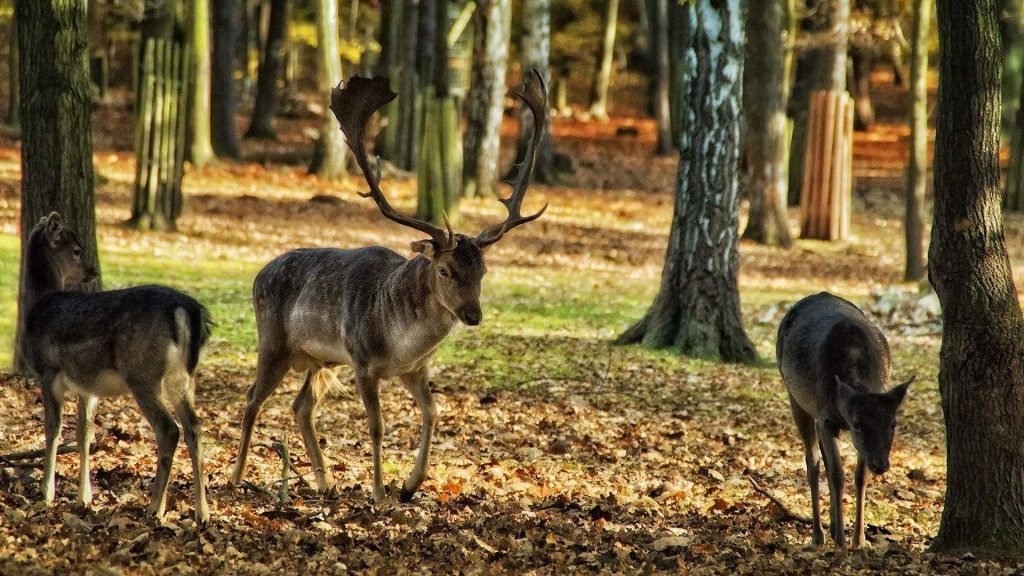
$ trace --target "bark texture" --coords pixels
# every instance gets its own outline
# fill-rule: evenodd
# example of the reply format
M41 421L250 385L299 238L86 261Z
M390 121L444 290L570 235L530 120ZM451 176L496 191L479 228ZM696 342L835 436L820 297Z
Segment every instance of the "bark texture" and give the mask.
M927 123L927 90L928 42L932 0L915 0L911 44L911 59L910 82L911 100L910 104L911 134L910 154L908 159L905 219L906 257L904 280L917 281L922 279L926 273L923 250L923 212L927 181L928 160L927 155L928 130Z
M463 196L494 196L493 187L497 174L500 145L500 130L502 117L511 20L511 8L509 0L481 0L473 18L473 60L471 85L467 100L468 114L466 131L464 139Z
M241 151L235 123L237 100L235 85L235 56L240 34L241 6L238 0L212 0L214 18L211 87L211 139L214 151L219 158L241 159Z
M947 482L945 503L933 550L948 553L970 551L977 555L1020 560L1024 555L1024 403L1024 323L1006 249L1000 211L999 172L1000 87L1001 57L996 0L937 0L940 51L939 98L937 110L935 161L935 208L929 255L929 276L942 305L943 339L940 354L939 383L947 437Z
M277 139L277 134L274 124L279 101L279 83L282 78L285 44L287 40L287 26L288 0L270 0L267 34L263 47L263 57L260 63L258 75L255 102L250 125L246 133L246 138L262 138Z
M787 191L787 130L786 108L788 96L785 78L784 28L782 0L750 0L747 12L746 58L744 80L744 107L746 123L745 152L746 175L745 182L750 203L749 217L742 237L764 244L790 246L792 242L786 219Z
M687 8L692 32L686 55L680 154L674 211L659 294L643 319L618 338L619 343L640 343L653 347L671 347L683 354L735 362L749 362L756 359L755 349L743 329L737 283L738 261L737 251L739 188L738 167L744 51L742 0L698 0Z
M53 211L59 212L69 228L78 234L87 261L99 268L95 227L94 178L90 117L92 108L87 63L86 3L74 0L17 0L17 33L21 57L18 73L23 91L34 96L20 100L22 121L21 186L21 221L22 247L26 245L29 234L41 218ZM23 326L24 302L25 296L23 283L19 290L18 324L15 342L19 341ZM16 343L15 368L20 372L26 367L20 361Z

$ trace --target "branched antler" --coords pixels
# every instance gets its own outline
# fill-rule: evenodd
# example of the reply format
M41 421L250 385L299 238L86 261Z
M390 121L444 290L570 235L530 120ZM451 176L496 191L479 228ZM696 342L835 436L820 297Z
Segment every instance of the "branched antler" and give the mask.
M366 126L373 113L394 99L398 95L390 89L388 78L382 77L368 78L354 75L344 87L340 85L332 90L331 109L337 119L348 144L370 188L370 192L359 194L364 197L370 197L375 201L380 211L386 218L429 235L438 250L450 249L454 244L454 237L449 227L448 231L424 221L401 214L390 205L379 186L381 174L381 165L378 159L375 172L371 170L364 144L364 135Z
M486 228L474 241L482 248L499 241L506 232L516 227L539 218L547 208L547 204L533 215L523 217L520 213L521 205L530 181L536 161L539 145L546 125L548 112L547 93L543 78L535 68L524 82L521 88L513 93L530 108L534 121L534 128L531 140L524 157L515 167L515 178L505 182L512 187L512 194L507 198L498 200L507 208L508 215L504 222Z

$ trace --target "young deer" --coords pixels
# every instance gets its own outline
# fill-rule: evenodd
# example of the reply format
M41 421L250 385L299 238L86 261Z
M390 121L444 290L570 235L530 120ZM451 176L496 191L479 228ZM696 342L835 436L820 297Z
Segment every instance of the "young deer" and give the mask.
M473 327L481 322L480 291L486 268L483 253L509 230L538 218L546 208L523 218L519 210L529 183L547 113L546 92L541 77L536 72L516 94L531 109L534 119L533 137L508 199L501 200L508 210L507 220L484 230L478 237L467 237L397 213L379 189L380 165L372 172L363 143L365 126L375 111L396 97L385 78L352 78L344 88L334 88L331 107L371 190L362 196L373 198L384 217L430 236L411 243L412 251L420 254L411 260L389 249L377 246L352 249L299 249L280 256L267 265L254 280L253 297L259 342L256 380L247 392L238 457L231 481L237 486L243 477L254 424L264 402L279 385L288 370L306 371L305 382L292 406L320 491L333 491L334 483L320 448L314 419L324 393L322 371L344 364L354 367L355 382L368 415L374 472L373 497L378 502L385 498L381 458L383 424L378 395L379 380L397 376L416 401L423 415L419 449L414 468L400 491L401 501L408 501L427 476L431 436L436 416L430 390L428 366L432 354L458 321Z
M92 280L96 271L83 262L81 245L75 233L65 228L57 212L43 218L31 233L25 251L24 274L27 316L21 351L27 364L38 378L44 407L46 454L42 485L45 501L51 505L55 495L55 464L61 429L65 391L79 394L77 437L81 466L78 502L85 506L93 500L88 461L97 398L131 394L156 433L159 459L149 510L161 517L165 512L166 490L180 433L171 414L172 410L181 422L192 461L195 490L195 520L202 525L209 520L200 436L200 420L193 408L194 387L192 378L203 346L207 340L211 324L207 310L193 298L164 286L147 286L93 293L62 291L63 286Z
M852 303L825 292L803 298L793 306L782 320L777 339L777 355L780 371L789 393L791 410L803 443L813 511L813 542L820 545L824 541L819 508L819 444L824 460L830 499L830 532L837 546L843 549L846 545L842 501L844 479L842 464L836 441L840 430L851 430L857 457L855 476L856 515L853 545L858 548L864 541L863 510L867 471L882 475L889 467L889 457L895 429L895 415L914 378L886 392L891 366L889 345L879 329Z

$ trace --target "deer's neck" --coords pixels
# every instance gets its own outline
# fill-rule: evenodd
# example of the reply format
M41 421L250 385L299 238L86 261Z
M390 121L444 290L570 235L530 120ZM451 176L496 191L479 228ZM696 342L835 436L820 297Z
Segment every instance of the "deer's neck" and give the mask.
M38 231L31 235L27 244L24 263L25 269L23 274L25 295L24 305L26 310L30 310L39 300L48 294L62 290L63 284L51 263L48 257L48 249L45 238Z
M404 263L393 271L385 280L384 287L386 298L392 310L389 315L394 327L400 329L418 324L428 324L436 329L438 342L445 337L457 321L457 317L441 303L437 296L434 274L426 257L419 256Z

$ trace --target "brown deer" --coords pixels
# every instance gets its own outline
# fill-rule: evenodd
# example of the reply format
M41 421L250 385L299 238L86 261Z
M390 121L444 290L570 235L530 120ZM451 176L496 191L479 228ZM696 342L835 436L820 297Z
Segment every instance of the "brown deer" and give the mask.
M890 348L882 332L851 302L825 292L801 299L787 312L780 325L777 340L777 356L780 371L788 391L792 413L803 443L813 514L813 544L821 544L824 540L819 505L819 445L823 455L830 499L830 533L838 548L846 546L842 502L844 479L843 467L836 440L841 431L850 429L857 456L855 475L856 511L853 543L856 548L864 543L864 523L863 516L867 471L882 475L887 471L896 423L896 414L914 378L887 391L891 368Z
M188 295L168 287L152 285L92 293L65 291L65 286L89 281L97 275L95 269L85 264L77 235L63 225L61 217L55 212L40 220L26 242L24 272L27 316L20 351L42 389L46 454L41 490L48 505L55 498L55 471L65 393L72 392L79 395L77 437L81 465L78 504L87 505L93 500L88 459L93 432L93 415L98 398L131 394L155 432L158 448L158 463L148 511L162 517L166 506L166 491L180 434L172 413L180 420L193 466L196 522L202 526L209 520L201 439L201 421L194 409L194 376L201 350L209 337L211 321L207 309Z
M265 400L278 387L288 370L306 371L305 381L292 407L321 492L333 491L334 483L319 446L314 419L324 393L324 371L343 364L354 367L356 385L368 415L374 472L373 499L379 502L385 497L381 458L383 424L378 393L380 379L399 377L422 411L422 431L415 466L401 489L400 500L408 501L426 478L436 411L431 397L428 364L436 349L458 321L474 327L482 321L480 302L481 280L486 271L484 252L507 232L541 216L547 206L527 217L519 213L529 183L547 113L547 95L541 76L535 71L516 94L531 109L535 123L532 140L512 185L512 195L501 201L509 212L504 222L491 226L473 238L401 214L392 208L379 187L380 162L372 172L363 141L366 124L375 111L395 98L386 78L352 78L346 87L333 89L331 107L371 191L361 196L373 199L384 217L429 236L411 243L411 250L419 255L410 259L384 247L300 249L283 254L268 264L255 278L253 296L259 342L256 379L247 392L238 457L232 477L235 486L242 480L255 421Z

